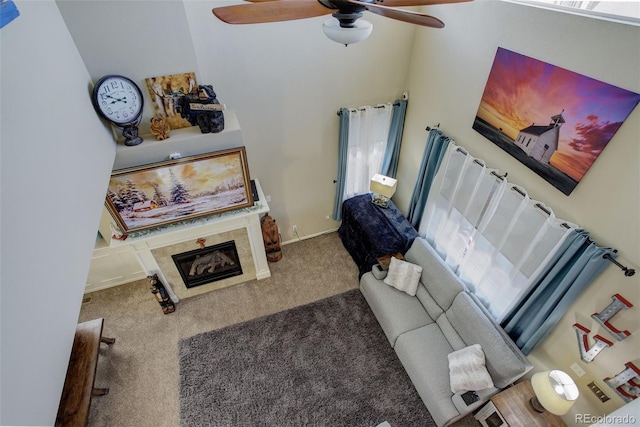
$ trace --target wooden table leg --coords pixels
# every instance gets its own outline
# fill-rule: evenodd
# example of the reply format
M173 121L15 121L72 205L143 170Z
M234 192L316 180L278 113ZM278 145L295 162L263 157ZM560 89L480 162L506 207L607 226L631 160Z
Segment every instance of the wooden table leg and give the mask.
M92 397L99 396L103 396L108 394L109 392L109 388L93 388L92 393Z
M102 337L101 336L100 341L109 345L111 345L115 343L115 338Z

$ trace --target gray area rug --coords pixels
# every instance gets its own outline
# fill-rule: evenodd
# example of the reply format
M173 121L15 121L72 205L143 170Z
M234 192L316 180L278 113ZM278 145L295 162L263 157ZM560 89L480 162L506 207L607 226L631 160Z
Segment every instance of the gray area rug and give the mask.
M359 290L355 289L342 294L289 310L180 340L179 345L180 387L180 421L182 426L352 426L374 427L386 420L394 427L436 426L410 381Z

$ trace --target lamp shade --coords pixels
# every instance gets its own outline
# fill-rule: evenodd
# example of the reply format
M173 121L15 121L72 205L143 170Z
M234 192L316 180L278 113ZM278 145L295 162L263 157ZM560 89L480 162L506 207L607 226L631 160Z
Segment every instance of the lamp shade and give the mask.
M328 38L336 42L346 45L362 41L366 39L372 32L372 24L364 19L358 19L351 28L345 28L340 26L340 22L335 18L331 18L323 21L323 31Z
M578 398L579 394L578 387L570 376L564 372L559 370L552 370L537 373L532 376L531 380L531 384L539 404L549 412L558 415L562 415L566 414Z
M397 180L380 174L376 174L371 178L370 185L370 191L374 193L382 195L389 198L393 196L395 193L397 185Z

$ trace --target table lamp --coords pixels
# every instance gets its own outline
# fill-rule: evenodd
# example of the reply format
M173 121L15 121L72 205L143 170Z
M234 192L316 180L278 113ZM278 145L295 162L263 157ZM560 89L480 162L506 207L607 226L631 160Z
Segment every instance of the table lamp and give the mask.
M532 377L531 382L535 395L530 402L534 409L539 412L547 411L556 415L563 415L567 413L579 396L579 391L577 386L571 377L563 371L556 370L535 373Z
M372 193L372 199L373 203L387 209L390 198L395 194L397 183L396 179L379 174L375 174L371 179L370 184L370 190Z

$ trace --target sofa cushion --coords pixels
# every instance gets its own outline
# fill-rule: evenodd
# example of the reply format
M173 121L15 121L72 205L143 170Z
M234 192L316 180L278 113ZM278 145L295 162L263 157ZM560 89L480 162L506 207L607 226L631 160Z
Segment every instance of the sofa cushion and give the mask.
M420 327L433 322L424 309L418 299L385 284L380 280L376 279L370 271L362 276L360 283L360 289L376 318L381 326L391 345L393 347L398 336L403 333Z
M463 284L430 245L422 238L416 238L410 248L405 255L405 260L423 267L421 281L430 295L443 310L449 309L456 295L464 290Z
M493 382L485 366L485 356L480 344L474 344L448 354L449 372L451 390L454 394L463 391L473 391L482 390L493 386Z
M391 257L388 273L383 282L388 285L406 293L411 296L415 296L422 271L422 267L393 257Z
M394 349L421 398L438 426L442 426L452 419L460 415L453 402L449 382L447 355L453 351L437 324L433 323L401 335L397 340Z
M459 293L448 311L445 314L450 323L455 329L460 337L467 345L480 344L485 353L487 369L495 385L500 388L504 388L518 379L532 368L526 357L515 345L502 328L484 313L467 293Z
M453 327L444 313L436 319L436 322L454 351L459 350L467 346L467 344L460 337L457 332Z

